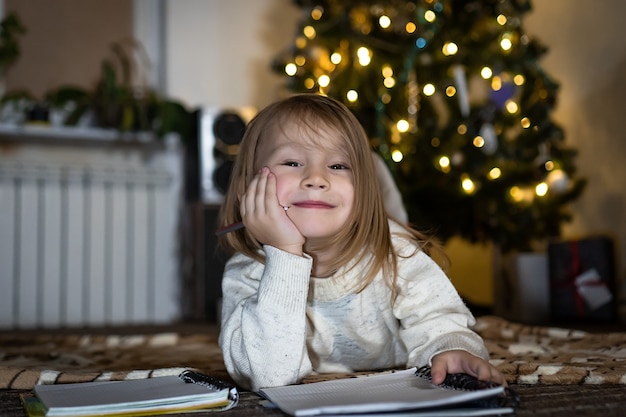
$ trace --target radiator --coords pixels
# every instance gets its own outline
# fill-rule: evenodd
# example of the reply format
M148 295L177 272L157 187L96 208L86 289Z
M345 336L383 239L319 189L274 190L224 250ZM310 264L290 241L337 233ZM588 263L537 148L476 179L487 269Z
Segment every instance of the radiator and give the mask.
M177 231L179 184L177 152L151 151L129 147L73 147L16 143L3 146L0 162L0 328L66 327L163 323L176 320L180 314L180 284L178 278Z

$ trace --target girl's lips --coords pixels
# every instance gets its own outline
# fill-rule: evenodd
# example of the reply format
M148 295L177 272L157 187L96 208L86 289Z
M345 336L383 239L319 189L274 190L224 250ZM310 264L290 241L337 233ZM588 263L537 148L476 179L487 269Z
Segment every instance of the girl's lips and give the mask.
M300 201L302 202L297 202L291 205L293 206L301 208L326 209L330 209L335 207L327 203L320 201Z

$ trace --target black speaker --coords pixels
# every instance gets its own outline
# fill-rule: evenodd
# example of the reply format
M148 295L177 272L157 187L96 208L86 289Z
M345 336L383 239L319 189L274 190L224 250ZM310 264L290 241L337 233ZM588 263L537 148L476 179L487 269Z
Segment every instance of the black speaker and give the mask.
M197 148L196 152L197 160L197 199L205 204L214 205L221 204L229 183L233 165L247 124L254 115L254 110L249 108L234 109L230 110L206 107L198 110L196 114L198 127Z

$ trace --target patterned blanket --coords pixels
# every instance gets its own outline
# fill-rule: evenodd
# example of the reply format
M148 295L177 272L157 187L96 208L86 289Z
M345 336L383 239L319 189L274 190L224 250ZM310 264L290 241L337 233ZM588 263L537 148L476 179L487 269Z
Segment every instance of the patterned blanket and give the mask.
M187 334L172 331L140 334L73 334L50 331L34 332L0 332L0 389L30 389L36 384L44 384L146 378L161 375L179 374L183 369L193 369L228 380L220 350L217 344L217 328L211 327L206 332ZM526 384L626 384L626 332L612 333L590 333L562 328L531 326L514 323L492 316L479 317L475 329L484 339L491 356L491 361L506 377L509 383ZM359 373L350 375L318 375L307 378L304 382L363 374Z

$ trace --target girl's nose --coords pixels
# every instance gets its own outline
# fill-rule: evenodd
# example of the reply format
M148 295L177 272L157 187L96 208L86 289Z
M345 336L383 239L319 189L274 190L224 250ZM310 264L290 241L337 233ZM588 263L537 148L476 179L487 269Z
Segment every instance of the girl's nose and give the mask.
M307 174L303 181L303 185L307 188L314 188L325 189L329 188L329 183L327 179L321 170L312 168L307 170Z

